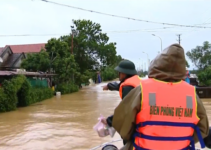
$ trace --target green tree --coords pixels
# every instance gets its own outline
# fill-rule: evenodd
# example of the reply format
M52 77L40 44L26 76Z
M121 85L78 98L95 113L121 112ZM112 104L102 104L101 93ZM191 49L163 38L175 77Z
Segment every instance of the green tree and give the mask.
M48 58L52 69L57 75L57 81L61 83L66 82L74 82L74 78L72 75L76 73L77 73L78 66L77 65L75 61L74 56L70 54L70 50L68 45L66 42L59 40L61 39L56 39L52 38L54 39L50 39L46 45L45 44L46 51L51 57Z
M74 55L73 57L70 53L69 47L67 43L60 40L61 39L57 39L51 38L45 46L45 50L41 50L39 53L33 54L29 54L27 57L27 59L23 60L22 64L20 65L24 68L28 70L35 71L45 71L43 72L50 71L54 71L57 75L57 82L68 82L73 81L73 78L70 78L71 75L75 73L77 73L77 69L78 67L76 63L75 64Z
M211 65L211 44L207 41L205 41L202 46L195 46L197 47L187 52L186 54L189 58L199 70L201 70L205 69L209 66Z
M66 42L62 41L59 39L51 38L45 46L45 50L41 50L39 53L35 54L31 54L26 57L28 58L24 60L21 65L24 68L28 70L35 71L45 71L43 72L49 71L54 72L58 75L55 78L55 82L61 86L58 86L59 90L64 94L70 92L77 91L76 85L74 81L75 81L74 75L77 74L81 74L77 72L78 68L78 66L76 62L75 61L74 56L70 54L70 50L68 45Z
M190 66L187 60L186 61L186 67L189 68Z
M119 55L118 54L114 60L115 60L115 63L111 65L105 67L105 68L102 72L101 74L104 81L108 81L113 79L118 78L118 72L113 69L118 65L121 60L123 60L121 56Z
M187 52L186 54L189 58L194 64L198 69L197 74L198 77L201 85L205 85L207 86L211 85L210 80L211 75L210 77L211 56L211 44L207 41L205 41L202 46L197 46L193 49Z
M198 78L200 82L201 80L201 84L205 86L210 86L211 84L211 66L210 66L205 69L205 70L198 73Z
M80 73L84 74L87 70L91 71L95 71L100 69L104 69L105 67L115 63L116 53L116 46L115 48L116 43L109 43L109 38L106 33L102 33L102 30L100 24L92 22L93 21L87 20L73 20L73 25L75 26L77 33L73 40L74 46L73 53L74 51L75 60L79 66L80 70ZM71 42L72 36L71 34L66 36L62 36L60 39L63 41L68 42L70 48L71 46Z
M49 69L50 62L49 58L49 54L44 50L42 49L39 53L31 54L27 54L27 59L24 59L22 63L21 62L21 67L27 69L25 70L36 71L45 71Z
M73 25L75 26L77 34L74 35L73 42L74 44L73 55L71 55L71 47L72 35L67 35L61 36L59 39L51 38L45 46L45 50L42 50L40 53L28 55L21 65L25 69L33 71L54 71L57 75L56 79L57 83L64 83L80 85L82 83L88 82L88 79L96 75L96 71L102 71L106 70L111 71L114 67L122 58L116 55L116 43L109 42L109 38L106 33L102 33L101 25L93 22L89 20L73 20ZM62 89L67 93L72 89L61 84L60 89ZM115 73L112 71L111 76L113 77Z

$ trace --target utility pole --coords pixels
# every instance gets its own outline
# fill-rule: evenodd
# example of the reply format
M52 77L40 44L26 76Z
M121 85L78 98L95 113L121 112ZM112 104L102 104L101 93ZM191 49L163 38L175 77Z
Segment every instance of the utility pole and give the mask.
M74 36L78 35L77 34L77 32L74 28L74 26L71 26L71 54L73 54L73 49L74 45L73 44L73 40Z
M76 29L75 31L74 26L71 26L71 55L73 55L73 46L74 48L73 44L73 40L74 36L78 35L77 34ZM74 72L72 75L72 80L74 84Z
M179 42L180 45L181 40L180 36L182 35L180 34L177 35L178 37L177 41Z
M73 54L73 35L72 33L71 40L71 54Z
M72 30L71 35L71 54L73 54L73 32L74 26L71 26L71 32Z

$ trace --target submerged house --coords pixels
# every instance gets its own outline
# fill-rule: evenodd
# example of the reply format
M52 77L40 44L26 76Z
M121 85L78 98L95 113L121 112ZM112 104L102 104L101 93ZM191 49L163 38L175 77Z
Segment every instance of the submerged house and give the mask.
M9 70L20 69L20 67L22 60L26 58L28 53L38 53L43 49L45 48L45 43L40 43L42 44L34 44L16 45L6 45L5 47L1 48L0 49L0 70Z
M54 74L41 73L37 72L28 72L24 70L20 69L21 67L22 60L26 58L27 56L27 54L34 53L38 53L43 49L45 48L45 43L40 43L42 44L34 44L14 45L7 45L4 47L0 47L0 84L5 79L9 79L20 74L21 74L25 75L28 79L32 86L42 85L44 87L48 87L50 84L51 86L51 79Z

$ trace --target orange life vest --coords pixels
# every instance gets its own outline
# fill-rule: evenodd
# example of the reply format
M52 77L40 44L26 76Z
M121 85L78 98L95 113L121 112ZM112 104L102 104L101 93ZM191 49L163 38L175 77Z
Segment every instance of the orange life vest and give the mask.
M119 89L119 93L121 100L122 98L122 88L125 86L129 86L136 87L140 85L141 79L138 75L136 75L132 76L132 77L127 79L122 83L121 84Z
M194 130L198 131L197 132L198 138L201 144L201 147L205 147L199 128L196 126L199 121L197 114L197 105L196 98L195 87L190 85L183 81L177 83L173 83L163 82L150 78L145 80L141 80L142 99L141 110L136 117L136 123L137 127L133 137L134 139L134 150L186 150L195 149L193 137Z

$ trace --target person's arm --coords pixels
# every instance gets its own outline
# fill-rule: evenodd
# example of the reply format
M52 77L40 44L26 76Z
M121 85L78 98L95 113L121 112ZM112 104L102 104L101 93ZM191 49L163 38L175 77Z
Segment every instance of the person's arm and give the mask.
M202 102L198 96L197 94L197 114L200 119L200 120L197 125L199 127L202 137L205 138L208 136L209 132L209 121L207 116L206 111ZM196 132L194 134L194 140L196 144L198 142L198 138Z
M122 88L122 98L123 98L135 87L130 86L126 86ZM108 126L112 127L112 125L113 115L112 115L108 117L107 117L106 121L108 125Z
M112 115L108 117L107 117L106 121L109 127L113 127L112 126L113 115Z
M115 110L113 118L112 125L115 129L120 135L124 140L128 141L132 140L132 135L134 132L136 124L136 115L140 112L141 102L141 90L140 85L129 92L126 96L120 103Z
M107 86L109 90L114 91L119 91L119 84L116 82L110 82L112 83L108 83Z

